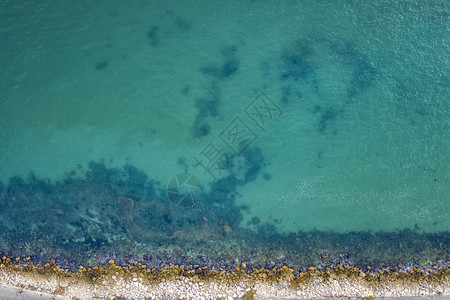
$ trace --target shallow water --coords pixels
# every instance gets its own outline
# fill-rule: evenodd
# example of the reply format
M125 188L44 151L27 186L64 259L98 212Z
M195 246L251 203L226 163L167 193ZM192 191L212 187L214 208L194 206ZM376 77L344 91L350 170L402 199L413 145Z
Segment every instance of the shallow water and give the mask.
M226 2L192 1L185 3L143 0L125 5L117 1L44 1L24 4L5 0L0 6L0 136L0 196L1 250L15 255L41 250L47 257L76 255L76 251L89 251L94 263L106 253L118 252L137 256L156 250L193 252L193 258L214 248L213 244L199 250L179 237L196 233L208 240L215 236L231 249L253 234L259 237L241 249L260 247L261 238L270 257L287 257L273 252L277 244L286 244L289 234L318 238L304 253L333 253L335 260L345 252L358 257L357 244L370 240L371 245L403 236L412 256L404 260L426 265L449 260L450 196L450 116L448 65L448 4L444 1L373 1L362 3L350 1L304 1ZM348 240L348 234L359 235L352 250L340 248L332 240ZM404 250L398 245L389 252L391 256ZM414 241L427 240L418 251ZM317 264L316 258L296 264ZM374 232L385 232L380 236L367 238ZM367 255L365 262L381 257Z

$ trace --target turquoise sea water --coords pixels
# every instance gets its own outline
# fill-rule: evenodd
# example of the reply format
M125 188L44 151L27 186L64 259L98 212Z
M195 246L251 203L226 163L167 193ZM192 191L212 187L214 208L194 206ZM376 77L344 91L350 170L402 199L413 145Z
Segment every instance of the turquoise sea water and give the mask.
M439 254L441 260L448 260L447 244L450 225L450 176L449 27L449 7L447 1L187 1L141 1L41 1L34 3L3 1L0 5L0 160L1 201L0 222L5 229L0 248L7 252L12 241L21 241L29 252L48 240L59 252L46 251L48 256L65 255L65 246L82 244L93 250L92 241L104 252L146 253L152 232L161 232L168 237L209 225L220 237L237 243L250 233L286 235L301 232L343 233L396 232L409 229L416 234L439 234L434 241L440 239ZM326 244L310 251L321 252L333 247ZM48 223L60 225L55 233ZM133 240L124 246L118 241Z

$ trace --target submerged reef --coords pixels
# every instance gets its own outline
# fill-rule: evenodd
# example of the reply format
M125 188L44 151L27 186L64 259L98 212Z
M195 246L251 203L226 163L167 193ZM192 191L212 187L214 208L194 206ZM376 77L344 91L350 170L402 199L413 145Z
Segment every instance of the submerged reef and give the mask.
M248 158L241 164L242 174L234 173L215 182L208 193L204 193L191 208L183 208L172 205L167 199L164 186L133 166L127 165L122 168L108 168L102 163L91 163L84 177L77 178L69 175L66 179L52 184L31 174L27 179L17 177L11 178L9 183L0 185L0 250L5 257L13 258L19 264L44 265L52 261L60 268L75 272L79 266L89 267L105 264L112 259L119 265L125 267L139 262L150 268L159 268L174 265L199 265L212 269L230 271L244 263L250 268L262 268L269 269L289 266L296 275L306 271L311 267L322 269L335 265L354 267L365 271L378 272L395 267L406 272L409 268L438 269L449 266L450 232L424 233L417 228L400 230L393 232L353 232L343 233L316 231L279 234L273 225L255 221L255 230L239 227L243 215L249 208L235 203L238 187L256 179L264 163L264 158L259 149L247 149Z

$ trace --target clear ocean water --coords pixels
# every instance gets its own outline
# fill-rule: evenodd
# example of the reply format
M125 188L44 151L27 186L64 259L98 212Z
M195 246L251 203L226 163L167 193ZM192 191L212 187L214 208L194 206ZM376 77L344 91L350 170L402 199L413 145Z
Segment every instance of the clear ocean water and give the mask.
M164 230L168 237L184 228L177 214L192 214L213 222L225 238L241 232L264 232L261 228L270 228L272 234L285 235L301 232L396 232L410 229L418 234L443 233L447 239L450 226L450 154L449 6L447 1L149 1L48 1L26 2L5 0L0 3L0 165L1 197L0 222L7 232L1 239L0 248L9 250L8 241L17 239L34 245L45 240L45 229L59 238L49 239L54 246L98 240L111 224L108 208L129 228L118 238L104 237L103 250L124 251L112 241L130 237L138 231L152 232L152 223L146 213L170 211L170 220ZM43 213L62 228L56 233L44 226ZM94 192L105 181L114 192L108 196ZM123 212L126 205L117 196L132 200L130 216ZM70 199L70 189L78 195ZM93 180L99 173L103 181ZM24 226L23 215L30 224ZM449 257L447 250L440 257Z

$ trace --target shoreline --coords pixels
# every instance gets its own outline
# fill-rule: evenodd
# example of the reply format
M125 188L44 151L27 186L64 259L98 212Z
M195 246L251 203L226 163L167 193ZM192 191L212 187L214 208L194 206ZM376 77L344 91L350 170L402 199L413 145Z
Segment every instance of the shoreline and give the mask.
M122 267L110 261L108 266L98 266L87 269L81 266L76 274L61 268L52 262L45 265L18 265L9 260L2 260L0 267L0 287L11 293L18 289L24 292L35 292L32 299L48 299L38 295L42 293L53 296L63 296L55 299L222 299L309 299L340 298L361 298L370 299L392 297L413 297L450 296L450 267L426 271L416 268L412 268L406 272L385 270L378 273L367 272L354 267L332 266L320 270L312 266L307 271L294 275L293 270L286 266L271 269L250 269L244 264L229 272L217 270L209 270L205 267L172 265L159 269L149 269L144 265L137 263L132 266Z

